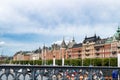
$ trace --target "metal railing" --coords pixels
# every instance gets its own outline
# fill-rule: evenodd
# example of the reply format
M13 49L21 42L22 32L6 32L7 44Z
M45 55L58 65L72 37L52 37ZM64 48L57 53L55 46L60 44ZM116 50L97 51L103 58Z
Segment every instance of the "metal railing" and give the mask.
M98 67L92 66L88 67L74 66L46 66L34 65L36 66L30 65L0 65L0 80L119 80L120 70L120 68L116 67Z

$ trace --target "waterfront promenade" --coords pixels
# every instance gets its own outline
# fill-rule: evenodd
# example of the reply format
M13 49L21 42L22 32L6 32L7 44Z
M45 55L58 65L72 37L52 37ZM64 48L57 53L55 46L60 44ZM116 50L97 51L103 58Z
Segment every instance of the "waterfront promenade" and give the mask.
M77 66L47 66L33 65L35 66L31 65L0 65L0 80L117 80L119 79L120 69L120 68L116 67L97 67L89 66L91 67L83 66L85 67Z

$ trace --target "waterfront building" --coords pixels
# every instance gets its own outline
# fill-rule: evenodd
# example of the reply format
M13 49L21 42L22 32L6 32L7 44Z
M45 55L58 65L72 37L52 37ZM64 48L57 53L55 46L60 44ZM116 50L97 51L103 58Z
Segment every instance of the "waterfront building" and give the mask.
M107 52L105 51L109 47L109 44L107 45L105 44L105 42L107 39L100 39L100 40L96 41L95 46L94 46L94 51L95 51L94 56L95 58L105 58L105 55L106 53L105 52ZM108 46L108 47L107 46Z
M95 48L94 50L96 42L101 39L100 38L99 36L96 36L96 34L92 37L85 37L85 38L82 45L84 46L82 46L83 50L82 48L84 56L83 58L94 58L95 54Z
M89 58L104 58L117 57L117 54L120 53L120 29L118 26L118 30L117 28L115 35L114 33L113 36L106 38L101 39L99 35L98 37L95 33L94 36L88 37L86 35L82 43L77 43L74 38L74 36L71 42L70 40L67 45L67 42L66 44L64 37L62 43L60 44L53 44L49 47L48 47L44 45L42 49L39 49L35 51L32 51L29 56L30 56L30 58L24 58L28 56L28 55L23 54L23 52L17 52L14 56L14 60L29 60L27 59L33 60L37 60L41 59L45 61L46 60L52 60L53 58L58 59L77 59L82 58L80 59Z
M24 60L30 60L30 54L32 54L32 52L28 51L21 51L17 52L13 57L13 60L17 61Z
M32 51L32 53L30 55L30 60L37 60L41 59L41 55L42 49L40 48L34 51Z

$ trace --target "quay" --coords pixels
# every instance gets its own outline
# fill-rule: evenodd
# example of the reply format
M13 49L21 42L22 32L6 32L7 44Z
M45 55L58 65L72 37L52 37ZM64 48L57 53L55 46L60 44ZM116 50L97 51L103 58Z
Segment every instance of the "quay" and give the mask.
M92 66L87 67L89 66L49 66L33 65L0 65L0 80L119 80L120 70L120 68L118 67L102 67L96 66L98 67Z

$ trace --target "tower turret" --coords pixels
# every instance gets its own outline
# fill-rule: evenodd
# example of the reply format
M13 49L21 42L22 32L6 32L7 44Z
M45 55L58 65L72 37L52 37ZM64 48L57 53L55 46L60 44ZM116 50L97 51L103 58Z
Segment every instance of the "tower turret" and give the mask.
M120 27L118 25L118 28L114 36L113 36L116 40L120 40Z
M67 48L64 38L63 39L63 40L61 44L61 48Z

